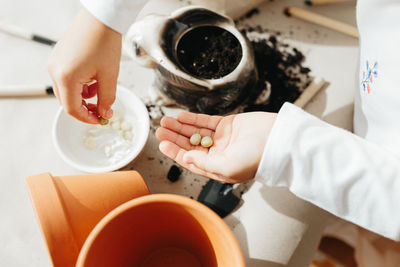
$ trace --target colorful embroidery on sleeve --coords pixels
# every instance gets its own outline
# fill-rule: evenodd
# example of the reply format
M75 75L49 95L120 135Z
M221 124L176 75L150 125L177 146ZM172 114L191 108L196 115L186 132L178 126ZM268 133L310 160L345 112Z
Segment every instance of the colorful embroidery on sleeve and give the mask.
M362 84L364 93L366 91L367 91L369 95L371 91L371 86L375 77L376 79L378 75L378 70L377 72L378 67L378 63L375 59L370 65L368 60L367 59L366 64L366 71L363 71L363 75L361 84Z

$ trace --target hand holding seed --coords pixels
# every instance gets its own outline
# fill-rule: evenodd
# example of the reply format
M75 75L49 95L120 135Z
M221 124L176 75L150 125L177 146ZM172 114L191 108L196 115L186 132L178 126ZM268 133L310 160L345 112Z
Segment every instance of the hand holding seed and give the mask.
M275 113L258 112L238 114L225 117L219 116L212 116L184 112L179 114L177 119L169 117L165 117L160 121L161 127L156 131L156 136L161 142L159 147L162 153L174 160L184 167L200 175L224 182L235 183L239 183L247 181L253 178L258 167L268 136L276 117Z

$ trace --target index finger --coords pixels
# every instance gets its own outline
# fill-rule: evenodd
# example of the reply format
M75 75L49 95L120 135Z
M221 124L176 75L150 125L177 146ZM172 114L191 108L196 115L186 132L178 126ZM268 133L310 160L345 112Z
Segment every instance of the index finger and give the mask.
M179 114L178 115L177 120L182 123L188 124L199 127L204 128L206 128L215 131L216 128L223 117L221 116L212 116L203 114L199 114L188 112L183 112Z
M166 116L161 119L160 124L163 127L171 130L182 135L190 138L193 134L197 133L201 135L202 136L209 136L213 137L214 133L214 131L205 128L201 128L191 125L187 124L183 124L174 118Z

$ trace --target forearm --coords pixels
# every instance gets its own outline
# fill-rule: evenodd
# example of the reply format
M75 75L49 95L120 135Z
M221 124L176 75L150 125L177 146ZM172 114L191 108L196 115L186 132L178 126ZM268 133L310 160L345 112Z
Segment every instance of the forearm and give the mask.
M349 132L327 124L287 103L281 111L269 137L256 177L260 181L269 186L285 186L298 196L340 217L383 235L393 239L400 239L400 217L397 213L397 206L400 201L400 170L400 160L394 155L378 146L356 136Z

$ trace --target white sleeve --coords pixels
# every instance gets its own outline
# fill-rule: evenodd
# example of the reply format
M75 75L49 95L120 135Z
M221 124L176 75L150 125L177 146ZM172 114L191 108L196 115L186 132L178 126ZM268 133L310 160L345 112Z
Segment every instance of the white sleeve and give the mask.
M270 134L255 178L266 185L287 187L296 195L340 217L386 237L396 240L400 240L400 214L399 210L400 200L400 159L394 154L349 132L326 123L310 115L291 104L286 103L279 112L277 119Z
M103 23L109 27L123 34L127 32L131 24L134 22L137 15L143 7L146 4L147 0L81 0L81 4L95 17Z

